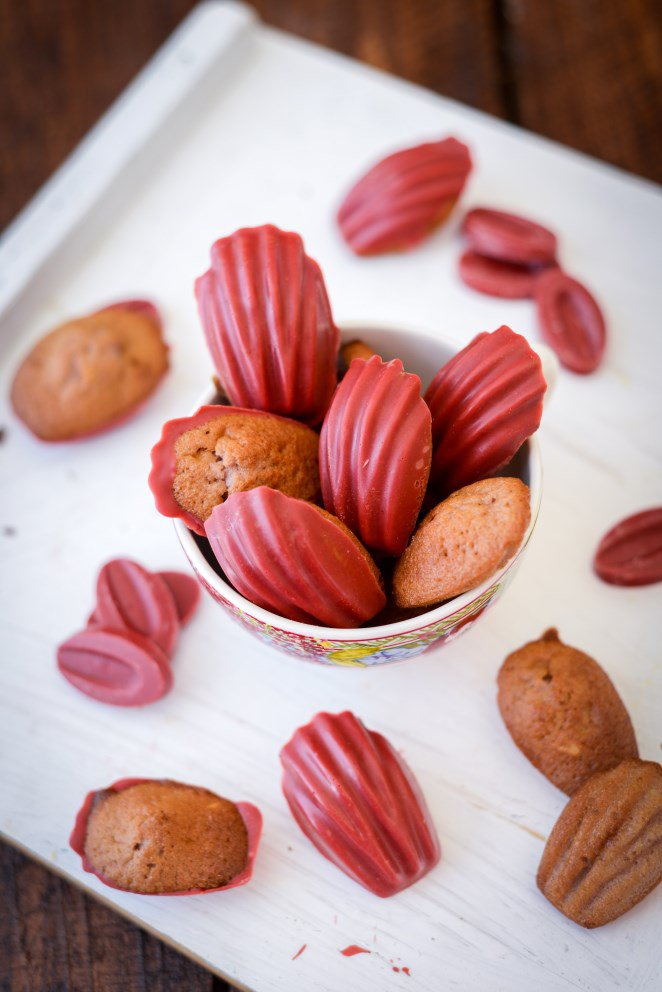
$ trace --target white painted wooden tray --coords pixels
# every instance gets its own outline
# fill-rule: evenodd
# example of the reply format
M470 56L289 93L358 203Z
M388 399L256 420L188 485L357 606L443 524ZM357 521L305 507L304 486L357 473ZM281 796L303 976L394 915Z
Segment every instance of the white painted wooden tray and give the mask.
M659 759L662 701L660 588L612 589L594 578L589 561L605 528L629 512L662 502L660 387L662 360L660 253L662 198L651 185L377 72L257 24L243 6L204 4L187 21L10 229L0 247L0 299L3 310L1 404L6 437L1 450L1 828L9 839L210 967L253 990L538 990L660 989L660 890L617 923L589 933L564 920L539 894L533 880L543 845L565 799L519 755L501 724L495 703L495 674L506 653L551 625L602 662L631 710L643 757ZM58 676L54 646L83 623L92 602L95 573L102 560L123 553L154 567L184 567L171 524L156 514L146 484L148 453L164 419L187 412L211 373L191 294L213 239L241 226L269 221L301 232L311 253L323 266L337 320L381 320L430 328L466 342L477 332L505 322L536 340L535 316L529 302L500 302L471 292L458 283L456 220L411 254L357 261L342 245L331 218L339 195L364 166L392 148L448 133L467 139L475 153L476 170L465 202L496 204L538 217L561 233L564 264L599 293L612 334L605 366L589 379L563 374L540 435L546 476L542 515L523 567L501 604L465 638L410 663L365 671L315 667L262 647L206 599L177 649L175 689L168 698L142 711L114 710L80 696ZM363 891L317 854L291 820L279 788L278 748L316 710L350 707L402 749L428 797L443 845L443 861L422 883L385 902ZM228 893L182 899L143 898L110 890L82 871L66 840L83 794L122 776L171 776L258 803L265 815L264 839L252 885ZM139 418L103 438L67 446L45 446L31 439L8 411L5 400L12 371L28 344L61 319L134 294L157 298L166 316L174 370ZM372 952L350 959L338 952L352 942Z

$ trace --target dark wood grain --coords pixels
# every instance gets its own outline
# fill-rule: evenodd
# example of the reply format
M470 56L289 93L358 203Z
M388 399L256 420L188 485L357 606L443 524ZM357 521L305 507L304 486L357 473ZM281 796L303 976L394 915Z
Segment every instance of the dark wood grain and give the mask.
M650 178L662 180L660 135L662 72L658 0L256 0L254 5L264 20ZM0 228L23 206L193 6L190 0L0 0ZM228 986L10 848L0 845L0 989L4 992L168 992L211 992Z

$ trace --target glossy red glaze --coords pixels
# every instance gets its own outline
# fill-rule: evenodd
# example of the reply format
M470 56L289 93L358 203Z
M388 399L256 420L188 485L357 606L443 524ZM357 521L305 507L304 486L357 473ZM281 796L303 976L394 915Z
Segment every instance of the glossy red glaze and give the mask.
M530 298L533 294L535 282L540 269L515 263L501 261L469 250L463 253L459 262L459 275L463 282L474 290L496 297L513 299Z
M434 825L417 782L404 761L384 737L368 729L350 711L334 715L319 712L308 725L298 729L279 754L283 770L282 788L292 814L302 830L320 852L353 879L378 896L388 897L411 885L430 871L440 859L440 849Z
M470 248L482 255L489 256L500 260L523 264L550 263L555 259L557 247L557 237L548 229L521 216L501 211L485 208L475 208L467 213L463 225L463 231Z
M348 193L338 212L337 219L343 237L357 255L366 255L411 248L419 243L448 216L464 187L472 166L468 147L452 137L440 141L423 144L391 154L379 162L364 175Z
M157 574L150 572L137 563L127 559L115 559L105 564L100 571L97 580L97 603L95 611L99 622L104 626L119 630L130 630L147 637L169 656L172 652L178 639L180 627L175 602L167 584Z
M633 515L621 521L609 530L600 542L594 558L594 569L599 577L610 584L629 586L647 585L662 581L662 507L656 507Z
M313 505L266 487L234 494L214 509L206 524L206 532L213 551L227 578L240 593L255 604L294 621L344 628L357 627L380 611L386 600L378 575L371 567L369 556L336 520L331 519Z
M322 421L337 381L336 360L340 342L339 332L334 324L322 273L317 263L306 254L300 236L266 224L262 227L241 229L230 236L216 241L211 250L211 268L195 282L200 316L210 352L222 386L233 405L273 412L314 424Z
M207 405L199 408L194 415L169 420L163 425L161 437L151 450L151 469L148 479L148 484L154 496L157 510L165 516L180 519L193 531L201 536L205 536L204 523L197 517L182 508L176 500L173 491L173 482L176 468L175 443L183 433L218 417L239 414L257 417L273 417L277 415L263 411L219 405Z
M490 475L509 461L527 438L539 428L546 385L539 356L531 349L525 338L503 325L496 332L480 334L439 371L425 394L432 416L433 457L430 479L431 485L438 494L447 494Z
M534 293L539 322L543 338L556 353L562 365L578 374L588 374L596 370L601 363L606 345L606 327L604 318L599 306L587 288L557 267L541 274L536 281Z
M429 477L431 457L431 422L430 411L421 396L421 385L419 377L405 372L399 359L385 363L377 355L368 360L355 359L336 391L323 425L320 440L320 474L324 504L327 510L337 516L370 548L394 556L402 554L416 523Z
M166 655L152 642L143 636L128 630L119 631L103 627L90 627L74 635L57 648L57 663L61 674L79 691L99 701L120 706L140 706L156 701L167 693L172 685L172 672Z
M184 625L191 619L199 604L200 596L200 587L197 581L185 573L174 571L157 572L157 574L166 584L174 600L178 618L180 624Z
M246 868L224 886L210 889L194 889L169 893L140 893L141 896L180 896L206 894L227 890L246 884L251 879L262 830L262 817L258 808L248 802L237 802L236 805L245 824L248 836L248 859ZM118 889L119 887L110 882L100 873L95 870L85 856L84 846L88 820L97 791L121 791L135 785L158 780L143 778L126 778L115 782L103 790L95 790L88 793L76 817L69 841L70 846L81 858L83 870L94 875L107 886Z

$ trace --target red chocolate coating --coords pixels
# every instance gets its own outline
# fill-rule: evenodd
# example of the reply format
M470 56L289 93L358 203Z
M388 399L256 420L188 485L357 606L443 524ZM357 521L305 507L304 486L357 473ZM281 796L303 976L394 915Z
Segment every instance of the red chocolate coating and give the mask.
M431 422L430 411L421 396L421 385L419 377L405 372L401 361L396 359L387 363L375 356L368 360L354 359L336 392L324 422L320 439L320 474L325 508L347 525L368 547L398 557L404 550L416 523L429 477L431 457Z
M342 235L352 250L359 256L412 248L423 240L450 212L461 193L471 170L472 164L468 147L452 137L435 142L427 143L399 151L386 157L369 170L348 193L338 212L337 219Z
M523 264L550 263L555 259L557 244L556 236L550 230L523 217L506 212L485 208L477 208L468 212L464 220L463 231L470 248L477 253L504 261Z
M656 507L633 515L621 521L609 530L600 542L594 558L594 569L599 577L610 584L626 586L635 586L651 584L662 581L662 507Z
M492 333L483 332L440 369L425 394L432 416L433 459L430 478L431 484L439 493L446 494L492 474L510 460L525 440L539 428L546 385L539 356L532 350L525 339L504 325Z
M97 580L97 605L95 610L99 624L118 630L130 630L147 637L169 656L173 652L179 634L179 623L175 602L169 588L161 577L145 569L137 563L127 559L115 559L103 566Z
M232 405L263 410L288 416L313 424L322 421L337 381L336 360L340 342L339 332L334 324L322 274L318 264L306 254L300 236L267 225L256 228L239 230L230 236L216 241L211 250L211 268L195 282L200 316L209 349L222 386Z
M101 627L89 627L74 635L58 647L57 662L61 674L79 691L99 701L120 706L141 706L158 700L168 692L172 685L172 673L167 656L150 640L129 630L119 631Z
M244 822L248 837L248 859L246 868L224 886L211 889L196 889L166 893L158 893L159 896L181 896L205 894L226 890L246 884L251 879L262 830L262 815L257 807L247 802L237 802L235 804ZM92 867L87 859L84 851L87 823L97 792L111 790L119 792L132 786L155 780L140 778L127 778L116 781L104 790L96 790L89 792L76 816L73 828L69 838L69 845L81 859L83 870L94 875L108 887L117 888ZM140 893L149 896L158 894Z
M537 268L510 262L502 261L468 250L462 254L459 263L459 275L463 282L476 291L492 296L513 299L530 298L533 294L535 282L539 272Z
M192 617L198 606L200 598L200 587L197 581L185 573L174 571L166 571L157 573L167 586L173 598L175 605L179 622L182 625L186 624Z
M206 524L206 533L214 553L228 579L241 594L257 605L295 621L344 628L357 627L378 613L385 604L386 600L375 565L357 540L341 523L313 505L265 487L234 494L214 509Z
M366 728L350 711L337 714L319 713L305 726L298 729L279 754L283 769L282 789L293 816L304 833L321 853L357 882L380 897L388 897L411 885L430 871L439 860L441 852L434 825L417 782L402 758L383 736Z
M606 345L606 327L604 317L598 304L587 288L557 267L541 274L536 281L534 295L542 337L556 353L562 365L575 373L588 374L596 370L601 363Z

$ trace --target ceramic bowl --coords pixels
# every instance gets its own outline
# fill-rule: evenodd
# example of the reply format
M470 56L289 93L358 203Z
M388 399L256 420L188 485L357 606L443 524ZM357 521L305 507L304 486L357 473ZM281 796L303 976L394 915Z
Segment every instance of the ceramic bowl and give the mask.
M475 589L414 617L390 624L352 629L332 628L291 621L253 604L237 592L223 577L206 540L193 534L182 521L176 520L174 526L183 549L199 581L223 610L263 643L307 660L329 665L356 667L381 665L409 658L447 643L479 621L489 607L499 599L516 573L536 524L541 500L542 473L538 441L534 435L523 445L508 470L529 485L531 494L531 521L517 553L506 565ZM436 334L380 324L370 325L362 323L342 325L343 341L361 338L385 359L401 358L407 371L419 374L424 392L437 371L461 346ZM217 391L212 386L204 392L196 406L213 402Z

